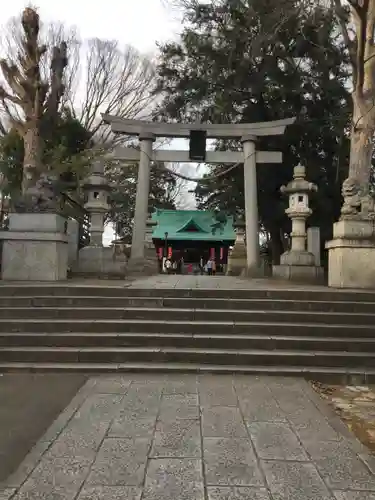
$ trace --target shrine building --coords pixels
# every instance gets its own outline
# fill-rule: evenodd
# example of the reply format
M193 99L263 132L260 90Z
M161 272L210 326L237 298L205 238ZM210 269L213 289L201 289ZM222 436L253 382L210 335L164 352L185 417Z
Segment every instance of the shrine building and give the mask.
M176 259L183 257L185 263L199 263L201 257L206 261L209 257L214 258L218 264L226 265L227 263L229 249L234 243L236 238L233 223L233 217L228 217L218 218L217 214L210 211L157 209L152 215L152 219L155 224L152 235L152 239L156 249L159 259L165 256Z

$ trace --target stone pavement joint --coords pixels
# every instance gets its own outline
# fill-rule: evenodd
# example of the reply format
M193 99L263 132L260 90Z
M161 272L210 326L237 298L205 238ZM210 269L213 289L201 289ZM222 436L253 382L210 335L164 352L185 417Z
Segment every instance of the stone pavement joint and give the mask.
M349 433L345 432L337 416L333 414L305 380L279 377L260 377L241 375L129 375L92 377L83 387L27 457L18 470L0 488L0 500L189 500L375 500L375 476L370 453Z

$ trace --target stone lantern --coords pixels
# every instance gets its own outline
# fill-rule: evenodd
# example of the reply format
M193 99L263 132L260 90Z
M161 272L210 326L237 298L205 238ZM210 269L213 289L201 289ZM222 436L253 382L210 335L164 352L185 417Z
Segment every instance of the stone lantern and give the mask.
M307 250L307 239L306 222L312 211L309 206L309 195L318 190L315 184L308 182L305 178L306 171L304 166L299 165L294 168L293 180L286 185L280 188L281 193L289 196L289 206L285 211L292 222L291 243L291 248L280 256L280 265L273 267L273 277L295 281L311 281L315 282L323 277L323 268L315 266L315 255Z
M247 258L245 240L245 221L241 218L239 218L234 225L236 232L236 238L235 243L228 257L227 271L226 274L232 276L239 276L246 270L247 264Z
M87 201L84 206L90 217L90 246L102 246L102 240L104 229L104 223L105 215L108 211L110 207L108 201L108 196L110 189L109 184L104 174L104 165L99 162L94 162L92 173L91 173L86 180L83 187L87 195Z
M81 274L99 278L124 278L125 276L127 259L124 253L116 251L116 245L109 247L103 247L103 237L105 216L110 207L108 200L109 193L111 188L104 173L104 165L99 162L94 162L91 173L87 178L83 186L87 196L87 201L84 206L90 217L90 242L88 246L82 248L79 252L77 268L74 270Z

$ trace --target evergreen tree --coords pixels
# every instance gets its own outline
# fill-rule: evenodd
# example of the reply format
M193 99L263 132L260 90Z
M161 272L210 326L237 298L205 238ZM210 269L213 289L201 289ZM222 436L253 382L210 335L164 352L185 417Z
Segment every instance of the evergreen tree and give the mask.
M74 185L80 175L84 175L85 173L82 168L85 163L83 159L76 161L83 152L87 150L91 143L91 134L73 117L67 109L57 118L55 125L50 131L47 138L44 142L43 157L43 164L60 172L62 180ZM24 156L25 152L24 147L24 140L14 127L6 134L0 138L0 171L5 181L1 189L4 194L12 196L19 194L22 188Z
M300 1L286 3L273 0L224 0L207 5L196 1L186 7L184 28L179 42L161 45L157 92L163 92L164 98L156 114L164 120L201 121L219 123L257 122L297 117L296 124L288 128L284 136L259 138L258 150L275 150L283 152L283 163L279 165L258 165L259 226L269 234L275 263L282 250L282 236L290 227L284 212L286 202L280 199L279 187L291 179L292 169L299 161L307 167L309 179L319 185L319 193L314 202L314 215L310 222L321 227L323 240L329 238L333 222L339 215L341 182L345 178L348 162L348 144L347 131L350 106L350 96L346 87L348 75L348 62L339 40L335 16L331 10L319 7L307 14ZM243 168L235 168L227 175L198 185L196 193L200 208L223 208L233 214L241 212L244 205ZM218 141L216 148L230 147L238 150L242 146L235 141L229 142ZM210 166L210 176L229 168L224 165Z
M132 239L134 212L135 208L138 165L129 165L110 169L108 173L109 177L113 179L111 184L115 186L111 196L111 210L109 214L109 219L115 223L116 231L125 242L130 244ZM175 178L167 171L161 170L157 165L152 164L151 168L150 179L149 212L157 208L175 209L176 196L178 193L178 183Z

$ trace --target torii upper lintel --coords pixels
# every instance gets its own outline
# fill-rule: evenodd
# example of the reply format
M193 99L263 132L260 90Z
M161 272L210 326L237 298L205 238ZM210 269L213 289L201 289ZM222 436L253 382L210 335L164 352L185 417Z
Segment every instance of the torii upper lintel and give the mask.
M282 135L286 127L294 123L296 118L291 118L273 121L254 123L219 124L197 123L162 123L120 118L109 114L103 114L102 118L105 123L111 125L112 133L135 136L144 134L145 133L152 134L157 137L188 138L191 130L206 130L207 134L207 138L215 139L220 138L241 138L249 135L258 136L267 136Z

